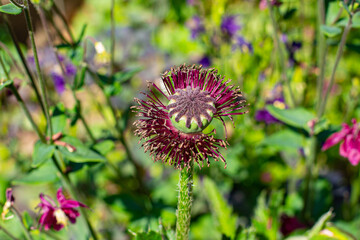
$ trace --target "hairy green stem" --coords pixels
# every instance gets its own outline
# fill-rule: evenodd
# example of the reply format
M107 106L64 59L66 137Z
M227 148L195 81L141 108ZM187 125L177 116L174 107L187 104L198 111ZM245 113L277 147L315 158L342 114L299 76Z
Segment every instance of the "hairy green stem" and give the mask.
M11 209L14 214L15 212L15 214L19 220L23 229L23 230L25 234L26 239L29 240L33 240L33 239L29 231L24 224L23 219L22 221L22 217L20 213L17 209L12 206Z
M38 100L43 113L45 116L45 110L41 96L39 92L38 86L35 81L33 75L30 70L24 55L19 45L14 31L10 24L6 15L2 14L3 16L4 22L10 34L10 36L18 54L21 60L23 66L28 76L35 93Z
M280 70L281 72L281 79L283 83L284 81L287 87L288 88L292 106L296 106L296 103L294 95L291 87L290 80L287 76L286 69L287 62L285 57L283 53L283 49L278 35L279 29L279 28L274 15L274 9L269 0L267 0L267 4L269 8L270 16L273 27L274 34L274 38L278 53Z
M30 123L36 132L41 141L45 142L45 138L39 129L32 117L25 103L18 92L16 86L15 88L14 83L12 83L8 86L7 86L12 92L23 110ZM1 57L0 58L0 63L1 67L3 70L8 81L9 79L10 81L10 77L5 67L5 65Z
M41 72L40 67L36 46L35 42L34 33L32 22L30 14L29 2L28 0L24 0L24 10L26 22L28 30L32 48L33 53L37 72L39 80L41 92L42 94L42 98L45 110L45 114L47 122L49 134L51 136L53 136L52 122L51 121L49 108L47 100L47 97L46 84ZM50 142L52 141L50 136Z
M38 7L36 8L38 12L40 17L40 21L42 22L43 28L46 34L47 40L49 44L53 49L53 52L58 65L59 65L62 74L66 80L67 83L69 83L69 80L66 73L63 65L60 60L59 53L58 55L57 49L53 48L52 44L53 40L50 35L48 26L46 19L45 14L42 8ZM79 108L79 112L78 112L80 119L82 122L89 136L94 144L96 140L93 135L84 118L81 111L81 104L76 95L75 90L74 88L71 88L72 94L75 101L80 107Z
M176 232L176 240L188 240L189 236L191 217L192 200L193 182L193 162L191 162L189 168L185 168L180 170L179 186L179 191L177 211Z
M110 70L110 74L111 76L114 72L115 56L115 23L114 14L115 0L111 0L111 42L110 51L111 55Z
M7 229L0 225L0 232L2 230L5 234L9 236L9 238L13 239L14 240L20 240L17 238L8 231L7 230Z
M324 114L329 94L333 86L335 79L335 74L339 63L342 56L344 47L346 43L347 38L352 26L352 15L351 15L347 24L343 32L340 43L338 47L335 61L331 74L329 86L327 87L325 95L319 107L317 114L318 118L321 118Z

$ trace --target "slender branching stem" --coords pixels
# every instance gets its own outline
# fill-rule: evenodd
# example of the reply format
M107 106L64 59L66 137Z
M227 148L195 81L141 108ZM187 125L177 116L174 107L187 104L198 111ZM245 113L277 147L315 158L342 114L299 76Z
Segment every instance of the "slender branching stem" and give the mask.
M110 74L111 76L114 72L115 56L115 20L114 16L115 0L111 0L111 42L110 51L111 55L110 70Z
M23 229L25 236L27 240L33 240L33 239L30 233L28 228L26 228L26 226L24 224L22 217L20 213L16 208L12 206L11 209L14 214L15 212L15 214L19 220Z
M16 60L14 56L11 52L9 48L2 42L0 40L0 48L4 50L4 51L11 59L11 60L15 67L19 72L20 73L24 75L25 75L25 74L24 70L20 67Z
M274 9L269 0L267 0L267 6L268 4L270 14L271 22L273 26L274 35L274 39L278 53L280 70L281 72L281 79L286 85L288 89L292 106L296 106L296 103L294 95L291 87L290 80L287 76L286 69L287 61L283 52L283 48L281 42L279 38L279 27L275 18L274 11Z
M53 10L58 14L64 25L70 37L73 44L76 42L76 41L72 32L69 25L68 20L67 22L66 18L62 12L58 7L56 4L55 0L53 3Z
M136 177L139 183L143 188L144 193L148 193L147 192L144 186L146 186L146 185L143 181L143 177L144 171L143 167L135 160L132 154L124 136L124 133L119 123L119 117L118 115L115 107L111 101L110 96L106 95L104 91L104 87L99 78L92 70L88 69L88 71L90 74L94 79L99 87L102 91L105 97L107 104L110 108L112 114L115 121L115 129L118 135L118 138L122 144L125 149L128 158L131 163L132 163L136 170Z
M52 45L53 40L50 35L48 28L48 26L43 8L38 7L36 8L39 14L44 30L46 34L47 40L50 46L52 47L55 58L65 79L68 84L69 80L65 71L64 66L61 62L59 55L57 51ZM81 106L80 102L78 99L76 95L75 89L71 88L72 94L75 101L80 107L79 108L79 116L87 132L93 143L97 142L96 141L90 129L83 116L82 117Z
M69 45L72 45L72 43L71 43L66 39L61 31L57 25L54 21L54 19L50 16L48 15L51 13L47 12L46 13L47 19L48 19L55 30L57 34L61 39L63 42Z
M25 70L33 88L36 96L38 100L43 113L45 116L45 110L41 96L39 92L38 86L34 79L33 75L30 70L26 60L22 51L20 47L13 29L10 24L6 15L2 14L3 16L4 22L10 34L10 36L13 42L17 52L19 56L23 66Z
M34 32L31 18L30 13L29 2L28 0L24 0L24 10L26 22L28 30L32 48L36 67L37 72L39 80L41 93L42 95L42 99L44 106L45 110L45 114L47 122L49 135L52 136L53 134L52 123L51 123L49 107L48 105L47 98L46 84L41 72L40 65L37 52L34 35ZM50 136L50 141L52 141L51 138Z
M55 154L52 158L53 161L55 166L57 167L60 174L60 177L66 188L69 192L72 197L77 201L78 201L82 202L78 196L74 187L68 175L61 169L60 165L64 164L62 162L63 160L58 157L62 154ZM86 212L83 208L79 208L81 215L85 221L88 228L89 232L94 240L95 240L99 239L93 227L90 222Z
M20 4L13 0L10 0L10 2L19 8L24 8L24 6Z
M340 43L337 50L335 62L333 67L332 70L329 84L326 90L324 98L319 107L317 114L318 118L321 118L324 114L329 94L334 84L335 78L335 74L339 63L342 56L344 47L346 43L347 38L352 26L352 14L349 18L348 22L343 32Z
M179 187L179 191L177 211L176 232L176 240L188 240L189 236L191 217L192 200L193 184L193 162L191 162L188 168L184 168L180 170Z
M39 129L32 117L25 103L18 92L16 86L15 88L14 83L12 83L8 86L7 86L12 92L23 110L30 123L36 132L41 141L45 142L45 138ZM10 76L5 67L5 65L1 57L0 58L0 65L4 72L7 80L10 80Z

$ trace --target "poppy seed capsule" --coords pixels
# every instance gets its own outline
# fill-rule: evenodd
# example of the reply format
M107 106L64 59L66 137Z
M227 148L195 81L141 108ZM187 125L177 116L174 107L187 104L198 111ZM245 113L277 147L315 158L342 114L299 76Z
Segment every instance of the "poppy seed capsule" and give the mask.
M180 131L184 133L193 133L200 132L208 126L212 120L213 116L216 112L216 109L214 103L215 99L211 97L207 91L200 91L200 88L198 87L194 89L188 86L184 89L177 89L174 95L169 96L170 100L167 107L169 117L174 127Z

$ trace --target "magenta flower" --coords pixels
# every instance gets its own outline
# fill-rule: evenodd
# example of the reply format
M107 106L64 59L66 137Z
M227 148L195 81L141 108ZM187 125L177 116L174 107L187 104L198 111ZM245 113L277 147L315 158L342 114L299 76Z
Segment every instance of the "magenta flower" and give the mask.
M219 119L225 127L225 123L223 119L226 116L232 119L232 115L240 115L247 112L241 111L245 106L245 100L240 90L232 85L227 84L231 81L226 81L213 69L203 69L197 66L187 66L184 64L177 68L172 68L170 72L166 72L161 76L161 81L164 86L164 90L161 90L156 84L152 83L149 86L149 93L143 93L148 98L145 100L139 99L135 99L139 105L135 107L140 117L134 124L137 128L135 134L140 136L141 140L146 140L143 144L145 151L149 151L155 161L167 162L177 168L181 168L188 167L191 161L195 161L200 167L200 163L206 162L209 167L209 157L211 157L216 161L220 160L226 163L224 158L218 150L222 147L226 148L227 142L221 139L214 138L215 129L206 134L202 132L214 118ZM161 95L167 101L165 103L159 99Z
M57 200L60 206L56 205L52 198L48 196L41 193L40 198L41 202L38 205L42 212L42 214L39 220L40 228L43 227L46 231L52 228L57 231L61 230L65 226L66 226L69 220L73 225L76 221L76 218L81 214L74 208L81 207L87 207L87 206L77 201L69 199L66 199L62 192L62 187L57 192Z
M342 124L343 128L340 131L333 134L327 139L322 147L322 151L324 151L336 144L342 141L339 151L340 155L348 159L352 165L356 166L360 161L360 138L359 129L360 131L359 125L355 119L352 120L353 126L351 127L346 124Z

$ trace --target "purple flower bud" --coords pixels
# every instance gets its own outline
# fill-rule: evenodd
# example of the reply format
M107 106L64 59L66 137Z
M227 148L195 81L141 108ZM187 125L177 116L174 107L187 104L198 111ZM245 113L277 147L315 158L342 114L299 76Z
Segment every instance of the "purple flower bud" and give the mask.
M236 40L236 44L233 47L233 49L239 48L241 51L242 52L248 52L253 53L253 47L251 43L247 41L241 36L237 36Z
M198 63L204 67L205 68L206 68L210 67L211 63L211 59L207 56L204 56L204 57L200 59Z
M57 92L61 95L65 90L65 81L64 76L54 71L51 74L52 80L53 78L55 88Z
M237 23L236 18L238 16L232 15L228 16L223 17L221 25L221 29L223 33L227 35L231 38L233 38L236 34L241 28L241 26Z
M202 19L198 16L194 16L190 21L188 21L187 25L191 32L191 38L193 39L197 38L199 34L203 33L205 31L205 27L204 27Z

